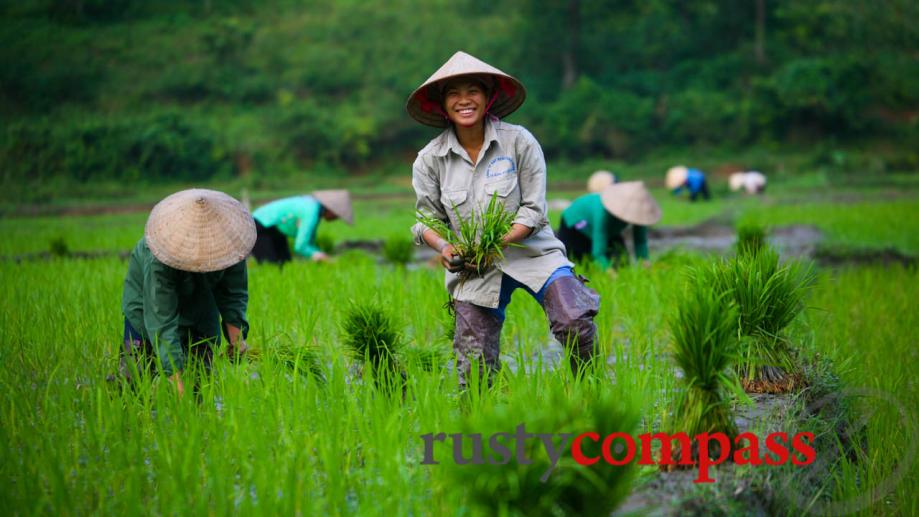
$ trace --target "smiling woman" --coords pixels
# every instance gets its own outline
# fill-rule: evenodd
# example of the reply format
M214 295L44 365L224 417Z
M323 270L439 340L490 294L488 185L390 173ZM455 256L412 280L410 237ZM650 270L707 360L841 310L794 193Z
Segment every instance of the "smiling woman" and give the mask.
M523 288L543 306L556 339L572 349L572 367L575 371L593 356L596 330L593 320L599 309L599 296L575 275L561 243L549 227L546 212L546 168L540 144L525 128L499 120L519 107L526 97L524 86L513 77L463 52L458 52L411 95L406 106L410 115L421 123L446 129L420 152L413 166L413 184L417 197L416 207L421 221L413 227L416 244L425 243L439 253L446 271L446 285L454 304L456 317L454 341L460 384L464 388L473 361L481 360L489 373L498 369L500 334L513 290ZM424 221L436 226L446 225L456 234L468 221L483 217L484 207L491 200L511 216L510 230L500 238L505 249L500 259L483 271L476 269L476 275L463 274L468 267L455 247Z

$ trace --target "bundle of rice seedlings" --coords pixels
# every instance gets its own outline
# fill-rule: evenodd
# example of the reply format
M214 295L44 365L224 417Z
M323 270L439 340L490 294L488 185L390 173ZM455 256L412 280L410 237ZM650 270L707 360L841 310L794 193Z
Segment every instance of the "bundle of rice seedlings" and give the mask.
M388 262L398 265L403 265L407 264L412 260L414 251L414 245L411 239L394 236L385 240L382 250L383 256Z
M766 239L767 231L766 227L757 223L748 221L740 223L736 228L737 236L736 250L738 255L751 254L755 254L767 246Z
M459 255L465 262L468 269L461 274L468 276L481 275L495 263L503 259L503 238L510 230L516 214L504 210L504 205L494 193L484 211L473 213L467 218L462 217L454 205L453 209L459 223L458 233L454 231L446 222L429 216L419 211L416 217L418 221L434 231L442 238L453 245Z
M674 432L680 431L692 436L702 433L722 432L729 437L735 436L737 432L727 397L729 390L736 386L731 367L737 355L737 310L728 295L712 289L710 284L712 277L718 274L718 264L712 264L691 271L688 291L683 296L674 315L669 321L669 327L672 337L672 353L677 365L683 372L683 383L685 388L677 399L673 428ZM697 451L693 451L693 457L698 458ZM711 455L721 452L712 450Z
M403 337L394 317L385 307L376 302L352 302L346 311L341 326L344 345L351 350L356 359L363 361L370 366L373 377L380 387L401 378L404 375L396 357L403 345Z
M786 392L793 389L803 381L792 346L784 331L804 308L804 299L815 278L814 270L810 264L794 261L780 264L778 254L768 246L755 253L740 254L722 265L712 279L712 285L717 292L726 293L732 298L738 308L737 331L742 338L737 367L745 390L755 392Z
M251 360L258 361L266 360L290 370L294 373L305 376L311 376L321 382L325 382L325 376L318 347L313 345L298 343L289 336L282 336L277 339L268 340L261 348L251 348L247 355Z
M634 436L640 419L633 404L605 383L580 383L568 386L554 384L534 386L511 395L509 399L494 406L488 404L466 414L461 424L463 433L462 456L469 463L457 464L452 459L454 444L448 439L436 456L446 470L447 486L464 488L461 500L476 507L472 514L503 515L609 515L629 495L637 470L637 458L621 466L613 466L602 460L601 443L586 439L580 442L581 451L588 457L601 458L594 465L580 465L571 457L571 440L582 432L596 432L601 438L617 432ZM552 434L552 445L557 448L560 457L554 468L542 438L536 437L535 433ZM530 436L520 444L515 436L521 431ZM613 456L618 460L626 456L614 446ZM475 444L472 434L480 435L481 441ZM519 461L519 454L524 454L529 463ZM571 433L564 443L559 434ZM496 444L506 447L502 452Z

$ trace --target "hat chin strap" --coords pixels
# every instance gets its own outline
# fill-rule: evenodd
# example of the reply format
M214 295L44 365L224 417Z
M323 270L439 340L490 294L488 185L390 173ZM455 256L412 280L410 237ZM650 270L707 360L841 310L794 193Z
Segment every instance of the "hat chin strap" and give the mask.
M485 109L484 112L486 115L490 115L489 110L497 99L498 95L498 91L496 90L492 96Z

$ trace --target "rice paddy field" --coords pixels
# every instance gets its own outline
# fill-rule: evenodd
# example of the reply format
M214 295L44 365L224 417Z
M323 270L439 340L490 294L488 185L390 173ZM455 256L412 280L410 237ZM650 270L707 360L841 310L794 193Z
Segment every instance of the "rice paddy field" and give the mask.
M490 390L475 387L460 395L453 370L443 273L420 259L401 266L383 258L380 242L406 240L414 217L412 198L357 199L355 227L324 222L319 237L333 244L334 261L320 265L300 260L284 268L249 264L249 358L236 364L220 356L210 373L197 373L197 393L179 399L169 384L154 375L132 387L106 379L117 370L122 331L121 292L127 265L123 257L142 234L146 213L0 218L0 507L8 514L258 514L481 515L645 514L919 515L919 467L916 456L919 348L919 275L912 257L919 255L919 182L903 178L873 187L851 188L778 184L762 198L718 196L713 202L692 204L655 190L664 212L661 228L753 222L775 229L789 225L813 226L821 237L816 247L838 251L834 264L818 262L801 311L785 334L806 382L780 397L727 392L726 407L740 427L756 432L812 432L817 461L807 466L723 465L713 468L714 484L693 484L694 469L665 472L655 466L578 465L564 454L545 483L540 478L551 464L538 441L527 442L532 463L456 465L448 439L433 448L438 465L425 461L425 433L513 433L520 423L531 433L641 433L680 428L674 410L686 388L686 374L674 361L671 322L687 290L687 274L734 252L701 252L690 246L655 251L649 267L631 266L612 272L580 267L602 299L597 321L603 362L588 375L575 379L539 305L520 290L514 296L502 334L502 370ZM373 381L369 366L346 347L348 310L363 303L383 307L400 339L396 354L404 384ZM895 253L899 260L843 260L847 254L879 252ZM573 193L550 190L549 199L571 197Z

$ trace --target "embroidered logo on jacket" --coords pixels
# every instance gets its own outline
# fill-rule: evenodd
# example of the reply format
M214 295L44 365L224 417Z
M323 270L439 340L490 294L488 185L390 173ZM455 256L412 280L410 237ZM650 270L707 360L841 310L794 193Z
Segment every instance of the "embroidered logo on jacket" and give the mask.
M489 178L499 177L515 173L516 171L516 164L510 157L504 156L494 158L490 161L486 170L486 177Z

